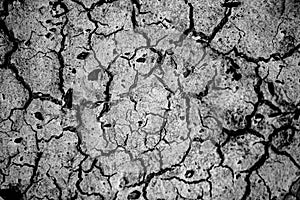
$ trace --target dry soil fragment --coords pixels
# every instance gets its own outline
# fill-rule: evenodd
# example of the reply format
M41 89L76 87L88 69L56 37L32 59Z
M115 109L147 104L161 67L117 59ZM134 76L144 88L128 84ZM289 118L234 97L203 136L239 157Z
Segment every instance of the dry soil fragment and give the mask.
M101 69L96 69L92 71L88 74L88 80L93 81L97 81L98 80L98 76L101 71Z

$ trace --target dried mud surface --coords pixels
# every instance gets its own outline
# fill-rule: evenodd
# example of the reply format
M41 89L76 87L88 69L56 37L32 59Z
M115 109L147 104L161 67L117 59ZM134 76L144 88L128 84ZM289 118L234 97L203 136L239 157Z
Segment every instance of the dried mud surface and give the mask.
M0 0L0 200L7 200L103 200L177 200L300 200L300 195L300 25L300 0L246 0L242 1L216 0L61 0L55 1L37 0Z

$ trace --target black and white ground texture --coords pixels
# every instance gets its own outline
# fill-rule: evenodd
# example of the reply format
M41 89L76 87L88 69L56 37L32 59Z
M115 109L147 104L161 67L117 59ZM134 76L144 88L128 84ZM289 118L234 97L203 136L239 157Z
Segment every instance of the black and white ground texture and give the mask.
M0 200L197 200L300 200L300 0L292 0L77 0L0 0Z

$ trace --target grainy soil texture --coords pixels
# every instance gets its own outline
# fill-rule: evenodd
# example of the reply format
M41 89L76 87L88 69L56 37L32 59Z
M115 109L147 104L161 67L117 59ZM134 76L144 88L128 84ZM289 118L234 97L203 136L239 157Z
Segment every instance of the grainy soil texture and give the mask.
M0 200L253 200L300 200L300 0L0 0Z

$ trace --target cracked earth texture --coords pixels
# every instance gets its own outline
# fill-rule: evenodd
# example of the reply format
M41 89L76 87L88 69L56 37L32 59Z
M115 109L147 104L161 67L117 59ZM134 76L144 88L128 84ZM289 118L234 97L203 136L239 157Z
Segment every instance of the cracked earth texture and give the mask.
M145 200L300 200L300 0L294 0L128 0L59 0L55 1L39 0L0 0L0 200L132 200L136 199Z

